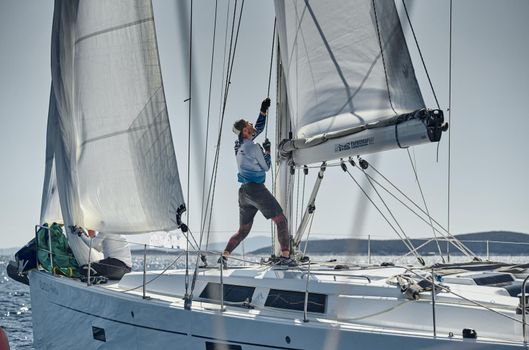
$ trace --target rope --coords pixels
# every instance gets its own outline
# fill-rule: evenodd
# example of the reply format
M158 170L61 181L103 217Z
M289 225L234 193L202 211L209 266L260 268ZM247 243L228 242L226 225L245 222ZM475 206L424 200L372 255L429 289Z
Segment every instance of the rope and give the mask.
M423 67L427 76L428 81L435 100L436 102L437 108L440 109L440 107L436 93L434 88L427 68L417 39L413 26L410 19L408 11L406 5L405 0L402 0L403 5L408 22L410 26L418 52L420 56Z
M276 22L276 18L274 18L273 35L273 36L270 61L269 74L268 80L267 95L265 96L269 97L270 93L271 78L272 72L272 66L274 53L275 43ZM267 138L268 130L268 118L266 118L265 133L265 139Z
M205 201L206 174L207 170L207 147L209 135L210 114L211 106L211 98L213 71L214 58L215 52L216 30L217 22L218 4L218 0L215 0L215 9L213 29L212 50L211 60L210 67L210 75L208 97L208 106L206 127L206 131L204 153L203 179L202 184L202 200L201 221L200 233L201 231L200 240L200 245L201 247L207 212L207 205L205 209L204 203Z
M231 28L230 43L228 52L227 69L225 70L226 66L223 67L223 73L226 72L225 81L223 76L223 88L222 90L224 97L222 101L219 118L219 132L216 147L216 149L212 171L209 184L208 197L206 204L206 213L209 206L208 231L207 229L208 243L211 230L212 215L214 198L214 181L216 181L216 176L218 169L218 163L220 148L220 143L226 103L228 92L228 83L230 79L229 67L231 59L233 43L233 39L237 5L237 0L236 0L233 13L232 30ZM228 27L229 9L229 2L228 4L227 23L226 28L225 47L226 49L226 43ZM226 50L224 53L224 63L226 63Z
M370 164L370 168L374 170L378 174L412 204L425 215L429 215L419 206L408 196L404 193L394 184L390 180L377 170L374 166ZM458 249L466 251L468 255L476 256L472 251L465 246L458 240L445 228L437 221L432 217L430 216L433 222L434 222L452 239L459 245ZM393 195L390 191L384 188L384 186L380 185L383 188L395 198L400 201L397 197ZM407 207L404 203L400 202Z
M369 175L370 174L365 173L370 179L384 190L396 200L414 214L425 223L429 225L428 221L421 216L414 210L395 195L384 186L375 179ZM454 243L452 243L455 247L459 249L463 254L467 256L472 256L469 253ZM421 208L404 194L403 194L413 205L426 215L423 209ZM441 229L447 231L438 223L432 217L432 219ZM443 235L441 232L436 229L439 234ZM447 240L451 239L448 237L443 237Z
M233 41L233 35L236 11L237 7L237 0L236 0L234 8L234 13L230 43L230 54L228 58L228 75L226 81L223 108L221 118L221 124L219 130L213 170L210 185L211 202L210 209L210 214L208 230L208 236L211 225L211 219L216 187L216 181L218 170L220 151L220 143L222 135L222 127L225 115L225 112L229 90L229 86L231 83L231 78L236 50L239 36L240 27L244 5L244 0L242 1L239 16L235 41L233 45L233 51L231 50ZM196 264L192 284L191 293L193 292L196 280L198 269L198 264ZM199 257L197 255L197 263Z
M418 187L420 191L421 196L426 212L430 222L430 225L432 229L435 239L436 244L438 249L438 251L443 263L445 263L445 260L442 254L440 246L437 238L436 231L434 228L431 216L430 215L428 208L423 191L422 190L416 169L415 165L413 163L409 149L407 149L407 153L413 170Z
M416 250L408 236L406 234L404 230L397 220L379 192L372 182L370 178L367 174L363 169L359 169L363 172L372 188L373 188L378 197L385 207L400 230L403 235L405 239L413 249L414 250Z
M191 179L190 177L191 137L191 111L192 105L191 101L192 87L192 37L193 15L193 0L191 0L190 15L190 28L189 39L190 43L189 50L189 91L188 124L188 142L187 157L188 155L187 164L187 207L188 205L187 211L188 225L190 220L190 212L189 208L190 200L189 196L190 194L190 183ZM186 247L186 265L185 284L186 296L188 295L189 279L189 239L186 239L187 242Z
M226 22L224 40L224 51L223 60L222 79L221 83L220 96L224 96L224 91L225 81L224 81L226 74L226 66L227 44L228 33L229 23L230 3L228 0L228 4L226 12ZM210 216L210 220L208 224L208 227L206 243L206 251L209 245L211 222L211 214ZM221 127L222 105L223 101L221 97L219 107L219 127ZM207 214L208 207L209 201L209 192L208 194L208 198L206 202L206 210L205 217Z
M366 197L382 216L388 224L403 242L409 250L413 252L413 253L419 261L420 257L417 251L416 252L412 245L410 246L408 242L402 238L402 237L392 224L382 212L379 208L370 197L350 172L347 168L346 170L347 173L360 189L362 192Z
M449 74L448 81L449 79L448 94L448 119L449 123L448 138L448 155L447 194L447 230L450 231L450 214L451 192L451 132L452 126L451 124L452 120L451 116L452 92L452 22L453 18L452 13L452 0L450 0L450 9L449 42Z

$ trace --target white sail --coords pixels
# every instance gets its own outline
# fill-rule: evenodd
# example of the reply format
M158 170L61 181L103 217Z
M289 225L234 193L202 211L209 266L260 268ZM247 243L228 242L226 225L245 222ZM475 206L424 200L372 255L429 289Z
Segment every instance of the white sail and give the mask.
M50 99L47 160L41 216L46 219L46 210L54 200L53 167L55 168L60 205L66 227L77 225L104 232L127 234L176 229L176 211L184 204L168 117L160 68L151 1L107 0L83 1L57 0L55 6L52 40L52 89Z
M415 75L395 5L393 0L380 1L360 0L320 1L285 1L277 0L275 4L282 64L285 70L289 106L294 140L301 140L310 146L322 142L316 140L329 136L340 137L363 130L367 125L382 124L389 119L424 108L424 102ZM398 141L393 143L398 148ZM299 148L299 143L293 149Z

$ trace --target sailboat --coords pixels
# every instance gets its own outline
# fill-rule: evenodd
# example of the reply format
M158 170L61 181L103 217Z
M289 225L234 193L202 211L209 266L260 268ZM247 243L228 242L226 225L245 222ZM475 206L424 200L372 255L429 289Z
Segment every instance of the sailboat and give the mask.
M317 193L329 161L335 161L346 172L350 166L369 168L362 155L438 141L446 127L441 109L426 109L415 76L394 1L341 1L275 1L279 47L276 140L278 146L275 194L288 216L292 216L293 169L317 163L318 177L298 228L291 227L293 252L299 265L288 267L273 265L273 259L246 267L198 266L199 250L187 254L198 261L191 269L131 272L118 281L95 285L35 268L29 272L35 348L228 349L377 349L391 347L416 349L433 348L462 349L527 349L525 279L522 286L518 269L478 262L465 265L411 266L344 266L333 263L317 264L301 253L300 244L314 212ZM171 134L158 55L151 1L86 1L56 0L52 38L52 81L48 121L45 178L41 222L62 222L71 248L80 265L101 258L72 228L76 225L103 232L125 234L188 229L182 218L186 211ZM451 236L450 243L466 253L471 253Z

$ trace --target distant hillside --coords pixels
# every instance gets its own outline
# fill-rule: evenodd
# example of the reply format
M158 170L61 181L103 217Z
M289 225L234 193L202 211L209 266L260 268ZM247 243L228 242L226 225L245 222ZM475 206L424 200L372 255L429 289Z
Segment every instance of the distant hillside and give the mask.
M529 255L529 234L506 231L492 231L486 232L463 234L454 236L463 243L477 255L486 255L487 246L486 241L489 240L489 251L491 255ZM309 241L307 250L314 254L367 254L368 248L368 241L365 239L333 239L331 240L313 240ZM398 255L407 253L408 249L401 240L371 240L371 253L375 255ZM418 247L425 244L422 248L418 249L421 255L435 254L437 251L437 244L433 241L426 244L428 239L412 239L411 241L414 247ZM250 252L253 254L264 254L270 252L270 246L269 246ZM446 252L446 242L440 242L441 250ZM452 245L450 249L451 254L456 255L459 253ZM508 242L525 243L523 244L507 244L501 242ZM304 243L302 243L302 249L304 249Z

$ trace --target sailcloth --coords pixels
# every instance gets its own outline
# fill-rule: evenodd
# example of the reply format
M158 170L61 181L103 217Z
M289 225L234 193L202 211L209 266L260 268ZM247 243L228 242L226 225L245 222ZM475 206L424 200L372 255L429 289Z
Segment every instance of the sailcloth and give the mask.
M56 0L53 21L51 62L52 80L48 125L45 180L43 193L41 221L55 220L58 211L54 203L59 199L61 212L66 228L76 225L108 233L128 234L172 230L176 228L175 219L177 209L184 204L168 117L159 61L151 1L138 0ZM82 265L87 259L87 250L83 250L81 241L70 235L72 250Z
M417 82L396 9L393 0L362 0L308 1L298 0L288 1L276 0L275 4L282 64L285 73L289 108L294 139L307 139L384 120L400 114L424 108L424 102Z

